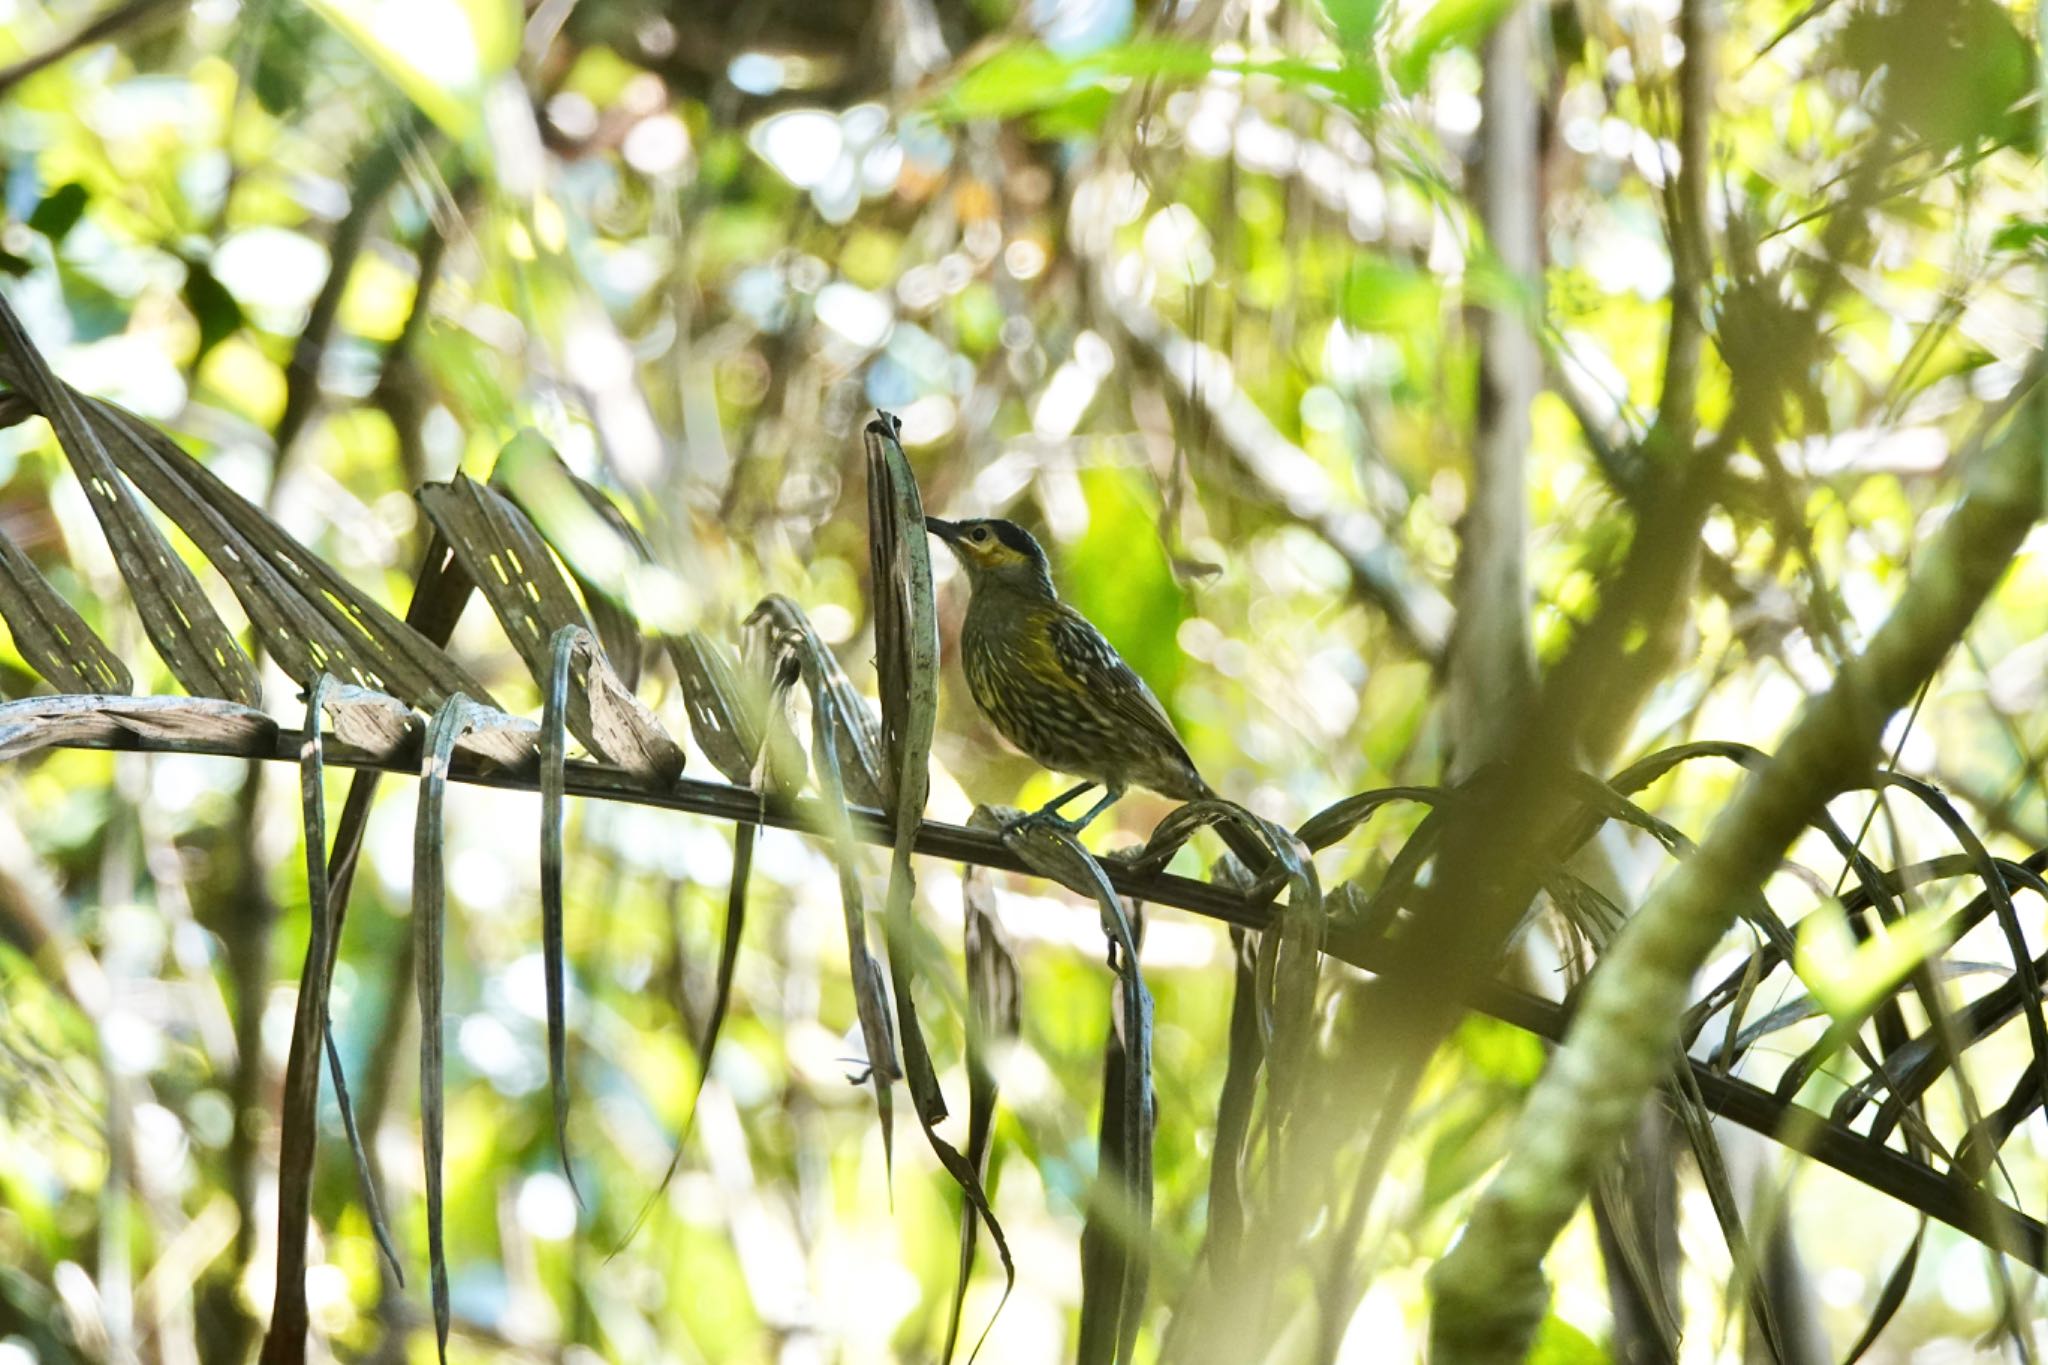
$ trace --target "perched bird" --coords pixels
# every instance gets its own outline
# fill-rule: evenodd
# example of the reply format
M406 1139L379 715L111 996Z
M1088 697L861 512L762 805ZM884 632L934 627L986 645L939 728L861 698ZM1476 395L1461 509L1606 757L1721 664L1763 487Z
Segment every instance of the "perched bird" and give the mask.
M1044 767L1086 779L1029 817L1078 832L1134 784L1182 801L1214 797L1156 697L1094 625L1057 595L1044 551L1023 527L1004 519L979 519L956 522L926 517L926 528L950 547L968 574L971 595L960 638L964 670L975 702L1006 740ZM1062 819L1060 809L1098 784L1104 795L1079 819ZM1239 829L1227 825L1218 829L1252 866L1255 843Z

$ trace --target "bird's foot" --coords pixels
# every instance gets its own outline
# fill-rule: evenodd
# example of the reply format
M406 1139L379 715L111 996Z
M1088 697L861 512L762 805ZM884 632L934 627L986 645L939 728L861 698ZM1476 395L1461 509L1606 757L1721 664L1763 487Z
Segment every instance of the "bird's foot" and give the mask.
M1019 813L1008 821L1004 827L1005 832L1033 829L1053 830L1070 835L1077 835L1084 826L1081 822L1062 816L1053 807L1049 806L1037 810Z

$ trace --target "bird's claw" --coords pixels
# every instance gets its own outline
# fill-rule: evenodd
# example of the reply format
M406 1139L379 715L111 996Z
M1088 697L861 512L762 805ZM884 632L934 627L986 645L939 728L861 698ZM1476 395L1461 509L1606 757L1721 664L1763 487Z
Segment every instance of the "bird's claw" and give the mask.
M1076 835L1081 828L1078 822L1059 815L1048 807L1016 815L1005 827L1005 832L1020 832L1032 829L1051 830L1070 835Z

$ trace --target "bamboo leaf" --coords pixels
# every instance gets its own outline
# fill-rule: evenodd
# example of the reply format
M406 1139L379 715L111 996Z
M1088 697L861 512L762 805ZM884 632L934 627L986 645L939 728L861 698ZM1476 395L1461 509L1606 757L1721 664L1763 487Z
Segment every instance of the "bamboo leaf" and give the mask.
M1097 1175L1081 1240L1082 1301L1075 1359L1083 1365L1130 1363L1150 1275L1149 1237L1152 1195L1151 1146L1156 1110L1149 1084L1149 999L1140 995L1142 1021L1134 1033L1130 1002L1130 975L1120 973L1109 1034L1105 1039L1101 1121L1098 1138ZM1135 1107L1131 1091L1144 1087Z
M541 844L540 849L544 978L548 1062L555 1134L561 1167L579 1206L584 1202L570 1159L567 1131L568 1087L565 1033L566 974L564 945L563 874L568 696L572 663L579 644L589 638L578 626L566 625L556 632L540 731Z
M885 1159L893 1165L893 1109L886 1083L905 1074L900 1066L883 969L868 949L842 758L849 757L867 773L864 782L880 792L879 738L872 713L814 632L799 606L785 598L769 597L748 617L748 625L763 642L775 678L801 678L811 701L813 732L811 755L822 799L816 808L832 841L840 878L856 1004L883 1127ZM914 1016L899 1000L899 1015L915 1042L905 1052L920 1059L915 1110L932 1151L982 1217L997 1248L1008 1282L1014 1284L1014 1264L1006 1239L966 1158L934 1130L945 1109Z
M321 707L330 680L323 676L314 681L307 708L301 751L301 796L309 908L309 934L300 979L292 1042L287 1064L281 1122L285 1136L279 1156L277 1275L271 1322L262 1353L263 1365L303 1361L308 1320L305 1288L307 1225L311 1216L312 1174L317 1145L319 1063L325 1040L332 924L328 891L322 749Z
M569 692L567 717L570 729L597 755L631 771L669 782L683 770L683 752L662 731L651 713L600 659L588 620L546 546L525 514L495 490L459 474L452 483L423 485L416 496L470 578L483 593L536 683L545 689L555 662L550 645L560 630L573 626L584 632L586 643L577 650L578 685Z
M426 1187L431 1295L439 1358L446 1363L450 1314L443 1223L444 1054L443 1029L445 880L443 814L450 766L457 740L473 730L496 728L513 720L458 694L443 705L429 722L422 761L414 840L413 918L420 1025L421 1128Z
M1923 1213L1917 1221L1914 1236L1887 1278L1867 1323L1855 1342L1843 1357L1843 1365L1856 1365L1868 1352L1902 1307L1910 1287L1925 1240L1929 1220Z
M629 692L638 684L643 633L625 601L635 584L649 577L666 598L676 596L675 575L660 567L646 538L604 491L571 472L551 445L528 430L508 444L492 474L492 487L501 487L551 545L577 587L606 652ZM761 702L743 691L723 650L700 630L664 631L659 636L674 665L699 746L731 783L747 785L760 748ZM561 516L561 499L573 491L582 516Z
M692 736L715 767L734 785L748 785L762 748L763 718L759 701L748 696L725 650L700 631L692 631L664 641L676 673L690 718Z
M875 753L873 717L817 637L798 606L786 598L771 597L760 603L746 623L762 643L770 674L780 680L802 679L810 698L812 717L811 761L821 790L817 811L831 844L839 881L853 991L867 1059L867 1079L874 1085L887 1165L893 1167L893 1108L890 1083L900 1076L883 972L868 949L864 907L841 761L843 751ZM868 783L878 787L877 768L868 768ZM858 718L842 709L850 704Z
M1655 1235L1675 1226L1673 1207L1677 1192L1677 1174L1667 1163L1654 1170L1640 1170L1639 1163L1643 1155L1669 1153L1668 1127L1660 1122L1652 1129L1639 1128L1617 1160L1607 1164L1596 1179L1592 1200L1603 1260L1611 1280L1610 1291L1618 1300L1625 1294L1633 1303L1639 1331L1654 1333L1646 1359L1659 1365L1677 1365L1680 1328L1674 1314L1671 1293L1659 1269L1668 1263ZM1647 1152L1644 1145L1654 1131L1657 1144ZM1651 1207L1638 1208L1646 1200Z
M1582 1196L1591 1172L1671 1062L1692 977L1730 925L1743 901L1763 887L1795 840L1831 799L1863 778L1886 719L1907 705L1938 669L2009 568L2013 555L2040 514L2042 491L2041 434L2030 410L1975 459L1969 490L1915 555L1912 573L1889 616L1828 689L1806 705L1769 764L1742 784L1698 849L1655 886L1583 991L1567 1043L1523 1107L1508 1158L1475 1203L1466 1234L1432 1272L1431 1347L1443 1359L1494 1358L1526 1349L1546 1308L1539 1263Z
M73 393L87 422L99 433L114 461L145 497L184 531L233 591L265 649L288 675L305 687L323 672L334 672L366 686L386 686L374 652L360 649L304 596L299 588L236 523L267 519L253 504L211 501L194 490L184 466L160 459L158 446L171 444L156 429L126 413Z
M603 490L575 475L548 441L529 429L513 439L492 471L492 485L501 489L550 542L578 590L605 652L629 692L637 688L641 673L644 638L639 623L611 589L587 572L583 556L555 540L533 497L552 498L566 485L630 555L641 564L653 563L652 549L639 531Z
M323 1051L331 1067L368 1216L380 1249L403 1284L403 1277L382 1216L347 1097L338 1051L333 1047L329 1002L341 920L340 907L332 897L327 860L322 715L332 690L340 685L324 673L313 680L300 751L302 808L309 909L309 936L301 975L281 1106L276 1281L271 1321L262 1350L262 1365L304 1361L308 1324L306 1257L317 1141L320 1068Z
M417 650L395 657L445 658L442 650L473 588L437 532L431 539L414 582L414 591L403 625L378 610L363 619L386 622L391 628L383 636L413 642ZM365 747L387 743L394 752L410 743L418 724L409 709L398 700L367 689L340 688L323 698L339 737ZM372 769L358 771L350 783L326 868L335 917L334 941L338 944L360 849L381 774ZM405 1278L375 1202L375 1188L357 1129L342 1063L329 1027L327 1031L327 1052L338 1104L358 1170L359 1181L382 1247L401 1286Z
M629 770L651 775L661 782L672 782L681 770L682 754L612 670L594 636L585 626L564 623L552 637L540 735L540 784L542 797L541 878L549 1069L557 1145L564 1171L580 1204L582 1198L570 1164L567 1137L568 1090L564 1010L566 978L563 948L563 833L566 775L566 732L575 696L589 697L590 728L608 754Z
M1738 1288L1746 1292L1760 1345L1771 1361L1785 1361L1784 1339L1760 1260L1745 1229L1738 1198L1707 1111L1690 1072L1679 1067L1675 1106L1734 1268L1729 1297L1733 1298Z
M801 607L783 595L771 595L758 603L746 624L770 642L773 658L798 662L806 688L815 698L821 693L829 697L831 724L822 734L833 744L834 760L848 798L861 806L884 807L882 741L874 714L815 631ZM767 742L772 754L774 743L772 738Z
M997 1094L997 1081L989 1065L988 1050L993 1043L1015 1039L1020 1023L1020 985L1017 964L995 915L992 892L978 870L970 866L963 870L963 932L967 979L967 1065L969 1077L969 1133L965 1158L986 1191ZM963 1199L956 1281L950 1301L941 1363L953 1358L980 1227L980 1215L970 1199ZM977 1355L997 1317L993 1314L974 1350Z
M1930 784L1894 770L1878 774L1879 783L1906 791L1945 824L1973 866L1990 899L1991 909L2016 972L2029 1043L2036 1094L2048 1087L2048 1021L2041 1002L2042 982L1998 860L1992 858L1977 835L1944 794Z
M1385 806L1399 801L1417 802L1433 807L1442 804L1449 796L1444 788L1421 786L1396 786L1357 794L1339 801L1319 812L1303 823L1294 835L1311 850L1320 850L1346 838Z
M1234 971L1232 1002L1225 1070L1219 1100L1209 1178L1209 1212L1203 1254L1214 1280L1227 1283L1234 1279L1245 1229L1244 1171L1259 1074L1264 1065L1266 1046L1255 974L1256 942L1241 927L1233 926L1230 933Z
M2037 1269L2048 1268L2048 1231L2039 1220L1943 1165L1948 1156L1922 1132L1908 1151L1799 1105L1780 1102L1761 1086L1716 1072L1711 1062L1685 1059L1715 1114L1780 1142ZM567 778L570 792L644 807L689 811L717 819L815 831L827 826L815 803L764 801L755 793L688 779L660 792L601 767L572 765ZM106 733L82 733L75 746L278 760L291 757L277 746L275 729L238 728L221 735L197 733L175 739L116 726ZM1271 918L1232 891L1170 875L1136 879L1118 868L1118 884L1156 900L1224 923L1257 927ZM1480 988L1474 1008L1531 1033L1556 1041L1566 1032L1567 1012L1558 1004L1496 982ZM919 844L926 852L1011 871L1030 869L996 834L927 822ZM402 745L387 753L329 751L329 762L380 772L418 771L418 751ZM453 769L453 779L511 790L537 791L530 761L526 770L468 764ZM1991 1033L2000 1007L2008 1019L2019 1004L1985 996L1957 1012L1957 1023L1973 1040ZM1330 952L1366 972L1383 972L1387 959L1383 943L1333 935ZM855 837L875 844L887 841L881 820L872 813L851 823ZM339 827L329 863L332 902L340 906L341 845ZM494 724L527 727L513 738L532 752L532 724L499 716ZM220 703L166 697L158 700L198 712ZM1967 860L1953 857L1929 865L1962 876ZM2000 864L2008 884L2034 886L2011 864ZM1331 894L1341 903L1362 900L1348 884ZM1895 884L1910 884L1918 868L1890 876ZM2033 867L2048 865L2046 851L2028 860ZM474 733L457 746L476 754ZM130 699L112 698L102 704L129 706ZM1990 995L2012 989L2016 975ZM1989 915L1987 895L1976 915ZM1913 1120L1910 1112L1890 1124ZM886 1005L878 1020L886 1028Z
M16 361L15 377L24 393L50 423L98 519L151 642L181 685L194 695L219 698L248 706L260 705L261 691L254 665L236 643L198 583L139 504L71 390L55 376L26 333L11 306L0 297L0 344Z
M123 474L193 540L235 592L265 646L289 676L307 686L318 672L330 671L429 709L457 691L490 702L487 690L441 650L446 632L431 640L393 616L284 531L263 512L153 426L111 403L81 395L65 386ZM0 350L0 380L21 388L25 370L19 358ZM425 578L415 582L415 602L427 591Z
M879 783L881 803L890 814L894 837L884 911L884 926L906 1080L927 1136L948 1111L916 1013L911 967L915 954L911 904L915 887L910 854L928 794L930 749L937 711L938 635L922 503L898 437L896 420L884 412L865 429L869 487L869 520L877 671L882 714Z
M429 665L446 658L440 651L471 589L443 546L430 545L415 583L415 593L403 626L374 606L362 619L386 624L369 638L409 642L391 658ZM365 687L333 683L322 674L312 683L307 728L316 737L319 716L325 712L342 742L376 753L395 753L411 745L420 727L404 702ZM336 961L358 854L381 773L373 769L357 772L350 785L322 878L331 920L322 989L327 989ZM378 1245L401 1287L406 1279L376 1196L376 1187L357 1125L346 1076L330 1020L323 1017L320 1029L337 1103L356 1170L359 1189ZM281 1120L281 1146L314 1143L314 1116L286 1109ZM295 1027L287 1069L315 1066L312 1033ZM242 504L258 529L271 524L254 509ZM173 468L186 457L171 446ZM296 567L307 559L302 550L298 558L286 560Z
M44 680L61 692L77 694L130 693L134 686L129 670L54 588L13 541L0 532L0 619L5 621L20 657Z
M1136 930L1102 868L1069 831L1027 818L999 826L1004 845L1034 870L1096 901L1118 980L1110 1037L1106 1040L1102 1118L1098 1144L1098 1177L1082 1242L1083 1299L1077 1360L1085 1364L1129 1362L1149 1280L1152 1191L1152 1143L1156 1113L1151 1081L1152 1001L1140 972ZM994 824L985 808L976 810L977 822Z

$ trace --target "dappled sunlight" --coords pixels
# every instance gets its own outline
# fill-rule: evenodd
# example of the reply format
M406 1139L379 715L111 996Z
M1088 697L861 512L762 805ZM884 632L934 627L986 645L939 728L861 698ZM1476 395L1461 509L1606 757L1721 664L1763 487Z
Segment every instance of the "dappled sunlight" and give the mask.
M967 1359L987 1361L1410 1361L1481 1359L1442 1305L1477 1301L1542 1361L1846 1359L2013 1359L2046 1348L2042 818L2044 531L2025 527L2045 270L2035 9L1986 0L1506 2L1305 0L1153 7L1112 0L783 5L325 0L299 5L0 8L7 215L0 231L0 753L0 1365L109 1359L432 1359L441 1311L451 1359L790 1362ZM965 668L971 579L923 518L1014 520L1042 545L1055 591L1146 684L1213 803L1132 787L1083 831L1008 822L1073 786L1004 740ZM1064 687L1024 631L1007 637L1027 684ZM312 817L333 850L345 906L305 857ZM429 720L448 738L439 776L419 781Z

